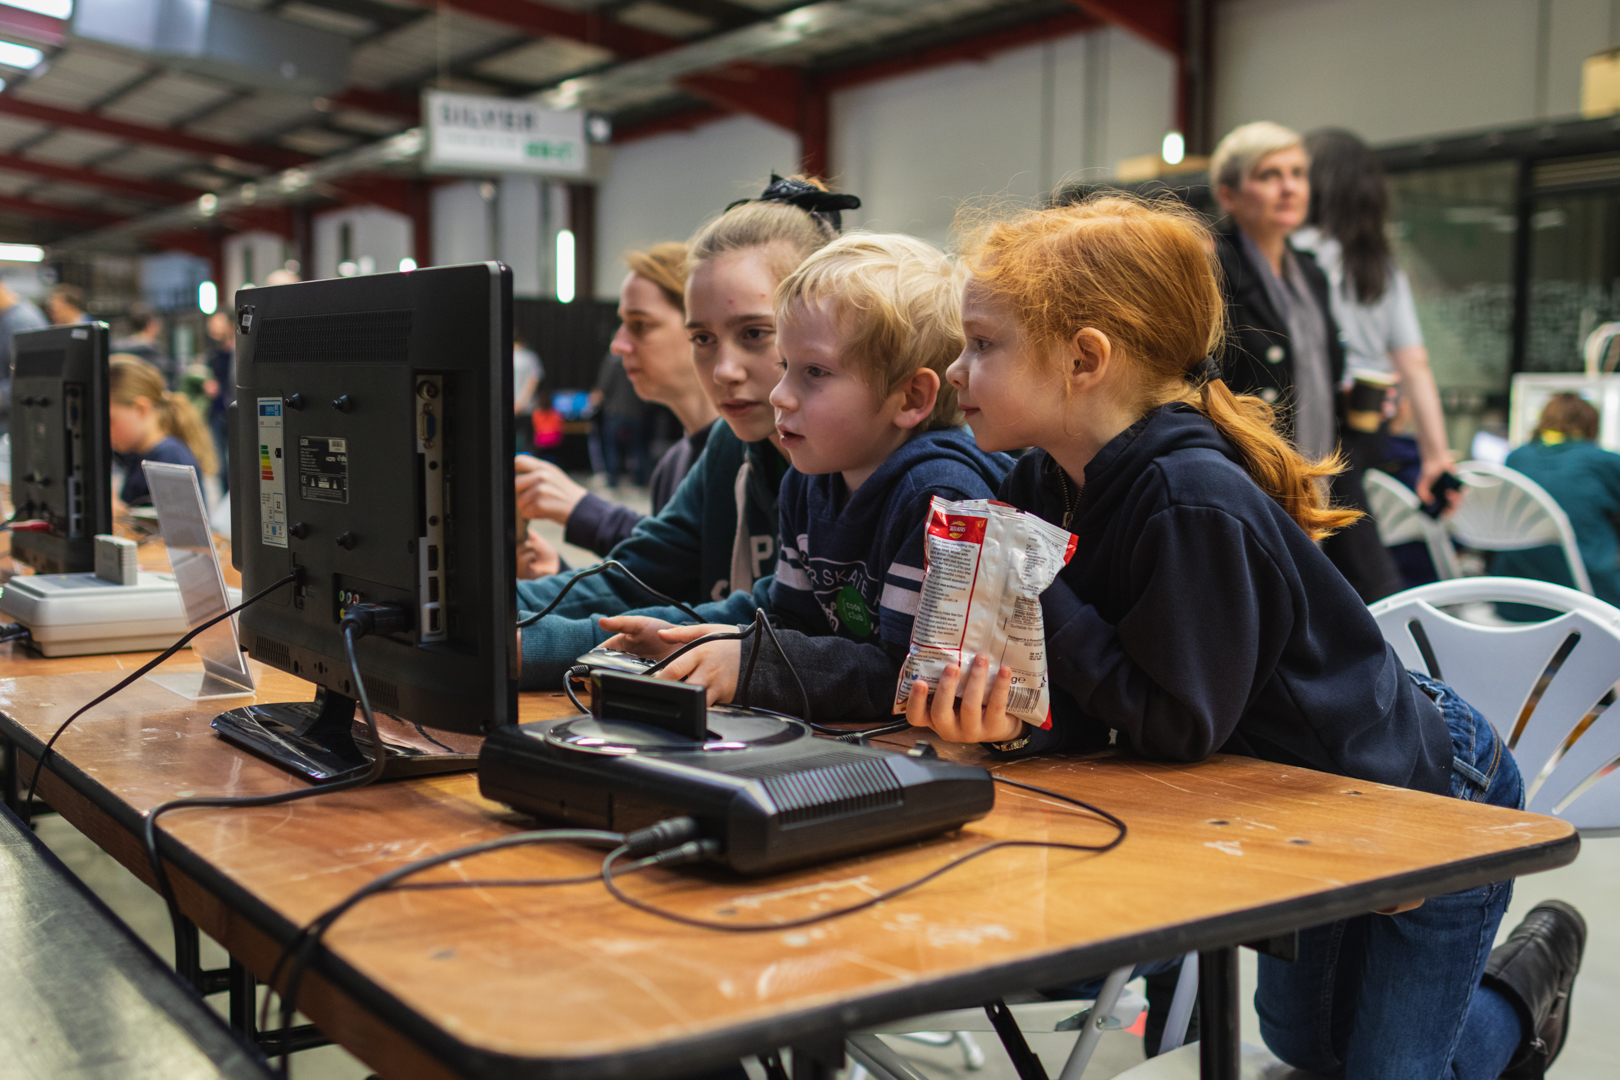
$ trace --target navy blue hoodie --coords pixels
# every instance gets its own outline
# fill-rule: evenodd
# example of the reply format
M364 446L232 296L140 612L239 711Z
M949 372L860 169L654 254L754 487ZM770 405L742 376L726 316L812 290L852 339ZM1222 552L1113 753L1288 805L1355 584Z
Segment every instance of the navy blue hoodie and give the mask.
M1145 757L1195 762L1219 750L1437 794L1447 794L1453 748L1437 706L1414 684L1355 591L1285 511L1253 482L1230 445L1204 416L1186 405L1158 408L1107 444L1087 466L1070 528L1079 538L1074 556L1042 598L1053 690L1053 730L1033 733L1027 750L1096 747L1111 727ZM1064 476L1049 455L1037 450L1024 455L1001 489L1002 499L1061 525L1065 514Z
M954 428L917 434L896 451L851 495L841 474L806 475L790 469L779 492L780 546L767 607L780 631L780 639L809 696L812 720L825 721L878 718L891 712L899 671L907 653L923 576L923 546L930 501L936 495L949 500L991 498L1013 463L1009 456L981 451L965 429ZM797 687L769 641L759 650L751 639L744 645L743 670L754 653L756 668L748 685L739 687L737 701L799 715L802 708Z

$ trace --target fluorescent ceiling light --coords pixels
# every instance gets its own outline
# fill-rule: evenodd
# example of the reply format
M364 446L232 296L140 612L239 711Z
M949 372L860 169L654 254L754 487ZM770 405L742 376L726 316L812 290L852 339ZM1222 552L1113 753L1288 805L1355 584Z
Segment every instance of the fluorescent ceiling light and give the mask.
M0 40L0 65L30 71L44 60L44 53L38 49L8 41Z
M1176 131L1172 131L1164 136L1161 154L1163 160L1170 165L1180 164L1184 160L1185 152L1185 143L1182 134Z
M5 6L16 8L55 18L66 20L71 17L73 10L73 0L5 0Z
M15 244L0 244L0 261L33 262L41 262L44 258L44 249L38 245Z
M218 293L216 284L212 281L206 280L198 284L198 308L205 315L212 315L217 309Z

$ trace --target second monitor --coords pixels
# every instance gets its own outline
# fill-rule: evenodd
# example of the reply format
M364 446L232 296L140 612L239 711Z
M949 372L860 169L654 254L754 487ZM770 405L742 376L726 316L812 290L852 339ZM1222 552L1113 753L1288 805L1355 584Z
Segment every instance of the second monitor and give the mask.
M372 704L433 744L424 727L471 734L516 722L516 655L512 473L511 271L488 263L240 290L237 296L237 412L232 442L233 560L242 572L242 595L249 596L296 572L300 581L271 593L239 616L243 640L253 658L317 684L316 701L234 710L214 722L222 736L316 782L340 779L366 766L351 734L357 695L340 626L347 607L385 604L402 628L357 641L358 665ZM473 763L409 750L390 755L390 772L434 771Z
M94 536L111 531L110 445L108 439L108 324L98 322L17 333L13 339L14 361L10 431L11 455L11 496L16 519L44 522L40 531L16 531L10 540L13 557L43 574L85 573L95 569Z

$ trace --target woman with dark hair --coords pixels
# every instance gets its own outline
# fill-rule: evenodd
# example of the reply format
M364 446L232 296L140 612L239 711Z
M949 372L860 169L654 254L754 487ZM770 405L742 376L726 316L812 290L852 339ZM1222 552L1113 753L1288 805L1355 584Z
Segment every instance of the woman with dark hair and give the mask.
M1512 451L1505 464L1529 477L1546 490L1568 516L1595 595L1610 604L1620 605L1620 542L1615 525L1620 516L1620 455L1598 447L1599 419L1598 410L1575 393L1555 394L1544 408L1530 442ZM1550 546L1518 551L1497 552L1492 558L1491 573L1530 578L1573 586L1562 547Z
M1421 465L1415 489L1423 502L1432 502L1432 483L1453 466L1440 399L1424 345L1408 277L1394 262L1385 231L1387 192L1380 161L1356 135L1342 129L1322 129L1306 135L1305 145L1310 157L1310 200L1305 226L1293 235L1293 243L1311 252L1329 277L1331 310L1342 336L1348 371L1362 370L1393 374L1399 378L1400 393L1410 405L1417 431ZM1344 447L1357 472L1385 459L1387 430L1345 438Z

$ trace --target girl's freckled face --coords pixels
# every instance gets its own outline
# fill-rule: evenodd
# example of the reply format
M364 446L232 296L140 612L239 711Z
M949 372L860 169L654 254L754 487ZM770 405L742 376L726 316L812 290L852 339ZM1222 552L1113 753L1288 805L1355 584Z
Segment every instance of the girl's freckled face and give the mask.
M1059 375L1045 371L1037 349L1026 337L1008 305L971 279L965 285L963 306L964 350L945 373L948 381L956 387L964 418L981 450L1000 451L1047 445L1054 432L1061 433L1066 394Z

